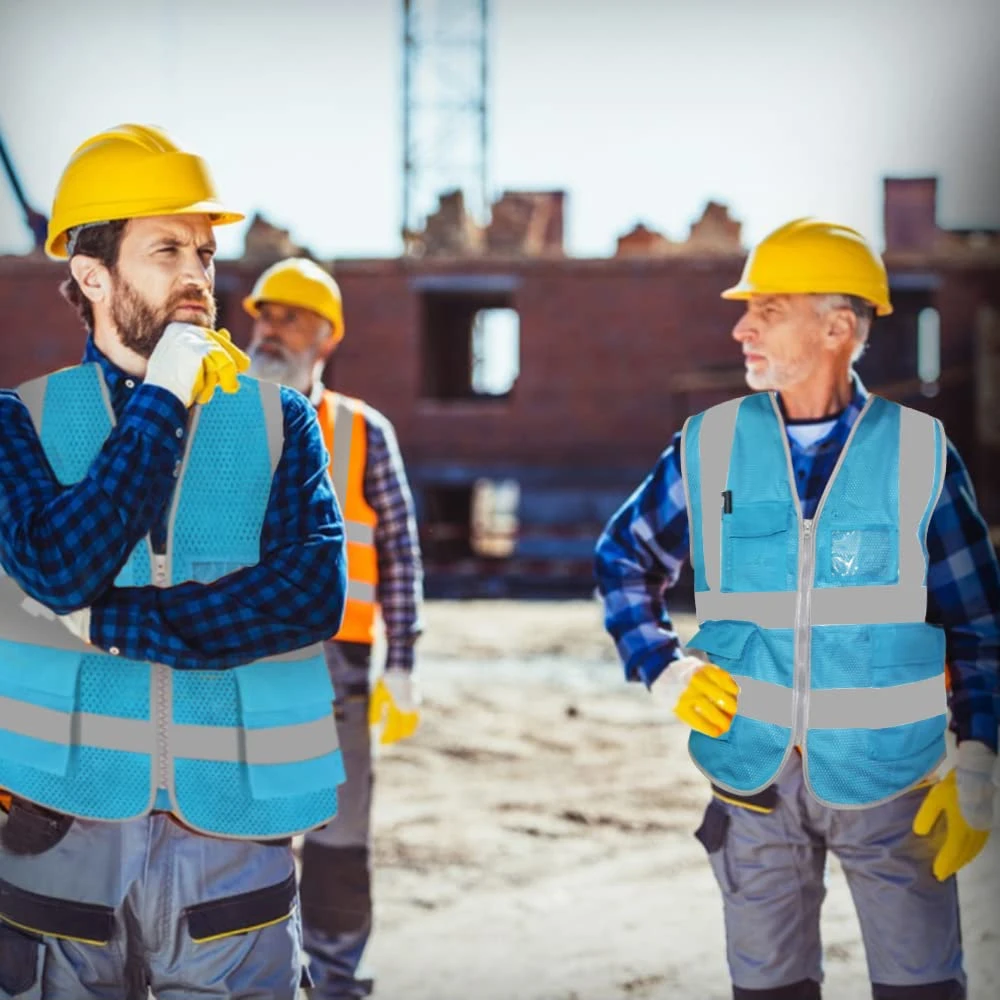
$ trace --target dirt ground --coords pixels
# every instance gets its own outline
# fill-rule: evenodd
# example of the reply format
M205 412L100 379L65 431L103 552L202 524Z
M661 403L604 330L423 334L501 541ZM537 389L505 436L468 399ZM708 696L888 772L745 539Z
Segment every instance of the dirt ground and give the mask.
M708 798L706 783L686 757L686 731L638 686L626 685L596 602L429 602L419 662L425 705L423 726L414 739L383 751L378 763L375 833L376 932L369 952L380 1000L601 1000L649 998L724 1000L730 996L724 956L720 898L703 850L693 836ZM962 874L963 917L971 1000L991 1000L1000 994L1000 959L997 896L1000 838L995 837L987 852ZM841 871L833 861L823 919L828 1000L869 997L860 933ZM677 625L687 637L695 623L683 617Z

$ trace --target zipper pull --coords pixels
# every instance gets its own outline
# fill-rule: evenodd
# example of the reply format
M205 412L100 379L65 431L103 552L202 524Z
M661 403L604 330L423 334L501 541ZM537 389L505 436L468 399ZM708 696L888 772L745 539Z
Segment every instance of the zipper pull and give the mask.
M163 588L167 586L166 565L166 556L158 554L154 556L154 582L155 586Z
M803 525L803 531L804 537L808 540L811 536L813 524L812 520L804 520Z

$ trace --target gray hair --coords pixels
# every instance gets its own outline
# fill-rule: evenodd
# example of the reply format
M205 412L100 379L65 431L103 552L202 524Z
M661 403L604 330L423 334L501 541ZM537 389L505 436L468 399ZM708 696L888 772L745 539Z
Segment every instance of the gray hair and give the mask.
M855 295L839 294L827 294L813 296L819 315L825 315L834 309L847 308L853 312L857 319L854 350L851 357L851 364L855 363L862 355L866 348L871 327L875 317L875 308L866 300Z

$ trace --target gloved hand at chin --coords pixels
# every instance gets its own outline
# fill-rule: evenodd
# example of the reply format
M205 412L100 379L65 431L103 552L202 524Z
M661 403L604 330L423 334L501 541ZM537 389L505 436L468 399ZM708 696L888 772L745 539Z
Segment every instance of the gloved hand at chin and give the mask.
M372 692L369 705L369 724L379 731L379 743L386 745L411 737L417 730L420 720L420 695L411 671L400 669L388 669L377 681Z
M228 393L236 393L239 388L238 375L249 368L249 358L232 343L228 332L224 330L216 331L181 322L171 322L166 328L148 361L145 383L166 388L188 408L194 403L207 404L218 386Z
M939 820L945 823L943 839L933 862L933 874L941 882L956 873L976 857L987 843L994 821L994 811L996 754L982 742L968 740L959 743L956 766L931 787L913 821L913 831L920 836L929 836Z

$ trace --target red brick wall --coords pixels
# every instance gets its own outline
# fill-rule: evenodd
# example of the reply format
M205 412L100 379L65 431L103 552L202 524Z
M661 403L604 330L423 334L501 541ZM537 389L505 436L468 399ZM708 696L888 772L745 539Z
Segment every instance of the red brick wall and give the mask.
M737 256L645 260L479 261L344 261L334 267L345 296L347 336L328 373L338 387L369 400L395 422L407 464L445 463L455 465L628 469L648 468L689 413L746 390L740 380L739 352L729 333L741 307L719 299L719 292L738 277L742 261ZM419 400L420 293L411 286L416 276L505 275L520 280L512 300L521 317L521 374L509 399L499 401L447 403ZM994 272L943 272L941 288L908 306L901 299L899 313L876 330L878 343L860 367L871 388L915 378L915 310L930 300L940 308L944 364L959 373L933 400L907 391L900 399L941 416L974 472L978 489L994 492L993 465L976 458L970 361L975 311L984 300L998 304ZM72 308L57 293L65 266L34 258L0 258L0 385L9 385L78 360L84 336ZM238 304L264 266L222 261L217 282L223 321L245 345L250 323ZM687 392L671 393L671 381L681 375L721 368L736 376L726 387L689 386Z
M719 290L739 276L740 259L717 261L570 261L488 266L467 262L451 267L439 260L418 265L396 262L344 262L334 268L345 297L347 335L328 373L328 381L371 402L393 419L408 460L549 465L584 462L626 466L653 461L686 416L671 401L670 378L706 365L738 368L738 350L728 335L740 308L717 297ZM410 286L415 275L468 275L478 273L519 278L512 303L520 315L521 373L509 399L444 403L420 399L420 292ZM254 277L242 267L226 269L226 281L236 281L241 295ZM247 327L241 318L227 317L237 341L243 341Z

